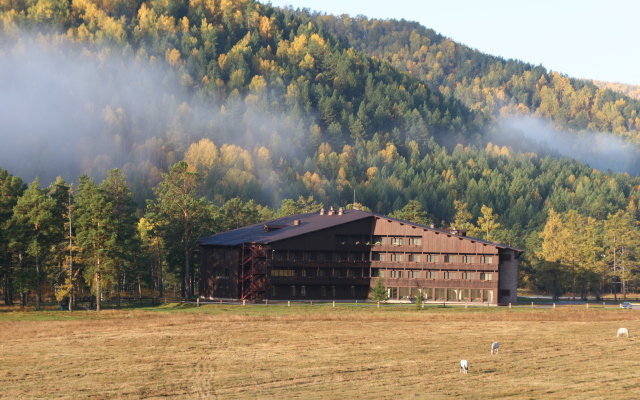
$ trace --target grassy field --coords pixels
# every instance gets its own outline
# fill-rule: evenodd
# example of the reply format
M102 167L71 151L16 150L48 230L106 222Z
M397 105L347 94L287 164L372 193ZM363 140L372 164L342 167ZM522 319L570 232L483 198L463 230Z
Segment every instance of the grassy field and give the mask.
M96 312L18 312L0 308L0 398L130 399L151 398L197 398L210 399L279 398L329 399L359 398L374 399L422 398L607 399L640 398L640 310L561 308L556 309L456 308L429 308L418 311L408 308L276 306L231 306L209 305L198 307L168 305L150 309ZM458 373L460 359L470 360L469 375ZM618 327L628 327L632 338L615 338ZM500 355L490 355L490 343L500 341Z

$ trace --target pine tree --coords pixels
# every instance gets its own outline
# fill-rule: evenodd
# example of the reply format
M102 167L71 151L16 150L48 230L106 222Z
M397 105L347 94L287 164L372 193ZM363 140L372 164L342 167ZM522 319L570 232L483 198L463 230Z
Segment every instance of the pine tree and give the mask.
M110 257L110 250L115 247L117 237L114 231L114 223L111 211L113 206L90 178L82 174L79 178L79 184L76 199L76 222L76 233L78 246L80 247L85 266L85 280L91 283L92 290L96 297L96 310L100 312L103 289L113 278L113 263Z
M18 200L14 210L13 220L16 222L14 223L23 227L20 239L27 245L26 250L26 254L33 258L35 268L36 310L40 310L42 298L42 282L45 277L44 264L51 253L52 246L55 244L57 236L56 225L56 219L54 216L54 210L56 206L55 200L47 196L44 190L40 188L40 181L37 177Z
M418 224L424 225L428 225L432 223L431 219L427 215L426 211L422 210L422 205L416 200L410 200L403 208L394 212L389 215L390 217L411 222Z
M374 301L386 301L388 298L388 294L386 289L382 278L378 278L374 287L371 291L371 299Z
M478 223L477 221L478 229L483 233L485 241L490 241L492 240L496 230L500 228L501 224L496 222L498 215L493 213L493 209L483 205L481 208L482 216L478 218Z
M22 194L26 188L22 180L18 177L11 175L5 170L0 168L0 276L2 280L2 285L5 305L13 305L14 284L15 270L13 253L10 245L12 236L14 237L12 222L13 209L16 204L18 199Z
M183 267L181 273L183 285L181 290L183 297L191 298L193 294L192 272L192 257L197 248L196 239L216 231L213 227L213 214L210 203L202 198L197 198L200 180L197 173L189 172L187 162L179 162L170 168L169 173L163 174L163 180L154 190L158 201L148 201L146 218L153 227L153 232L162 238L169 251L177 259L181 259Z
M121 284L125 275L139 276L139 274L135 269L135 260L141 249L141 245L137 229L136 207L124 174L119 169L113 169L108 171L107 179L101 183L99 188L110 206L110 218L113 224L112 232L113 240L108 250L108 256L112 262L116 288L116 299L117 307L120 308L121 296Z

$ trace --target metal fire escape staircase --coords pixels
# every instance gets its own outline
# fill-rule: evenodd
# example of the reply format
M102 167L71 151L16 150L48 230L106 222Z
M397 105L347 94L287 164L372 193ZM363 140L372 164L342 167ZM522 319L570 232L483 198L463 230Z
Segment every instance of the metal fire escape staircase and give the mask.
M241 270L241 299L245 300L261 300L265 298L266 276L266 254L264 249L244 243L242 247Z

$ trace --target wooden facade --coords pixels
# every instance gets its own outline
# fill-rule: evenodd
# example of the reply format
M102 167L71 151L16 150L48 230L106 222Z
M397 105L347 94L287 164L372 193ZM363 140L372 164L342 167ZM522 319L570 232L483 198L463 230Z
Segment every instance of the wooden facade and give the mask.
M267 299L294 300L363 300L368 298L378 279L382 279L392 301L411 301L419 292L426 302L480 302L492 304L516 302L517 274L517 259L523 251L517 249L464 236L464 232L437 229L358 210L345 210L344 212L303 214L286 217L200 239L200 296L205 299L219 298L260 300Z

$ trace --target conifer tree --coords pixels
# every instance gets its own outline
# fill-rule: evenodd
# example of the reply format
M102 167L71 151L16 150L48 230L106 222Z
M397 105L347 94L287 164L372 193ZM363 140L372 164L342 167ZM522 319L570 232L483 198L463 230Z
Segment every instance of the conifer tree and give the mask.
M135 216L136 208L132 195L124 174L118 169L113 169L108 171L107 179L100 184L100 189L110 207L110 218L112 222L112 233L113 239L108 250L108 255L111 261L116 285L116 299L117 307L120 308L121 294L121 284L126 273L138 275L134 269L136 257L140 252L141 248L137 226L138 221Z
M83 174L78 181L78 189L76 197L76 222L76 229L77 243L81 250L85 266L84 274L85 280L91 283L92 290L96 297L96 310L100 312L103 289L106 284L113 278L112 273L113 264L110 258L110 250L115 247L117 237L114 231L114 223L111 211L113 207L92 179Z
M372 290L371 291L371 299L374 301L386 301L388 298L388 294L383 282L383 279L379 277L376 282L376 284Z
M181 273L183 285L182 290L183 297L191 298L193 294L192 272L192 257L197 248L196 240L204 235L215 233L213 226L213 213L210 203L203 198L197 197L200 182L199 175L194 172L189 172L187 162L179 162L170 168L169 173L163 174L163 180L154 190L158 201L148 201L146 218L153 227L153 232L162 238L169 251L173 253L176 259L180 259L183 266Z
M42 282L45 277L44 265L56 240L56 221L54 214L56 204L55 200L47 196L44 190L40 188L40 181L37 177L18 200L14 210L13 219L16 225L21 226L21 235L13 240L22 240L26 247L26 254L33 259L35 270L36 310L40 310L42 299Z
M485 240L490 241L492 240L496 230L500 228L501 224L496 222L499 215L493 213L493 209L483 205L481 208L482 216L478 218L478 223L477 221L478 228L483 234Z
M10 245L11 239L14 235L12 223L13 208L16 204L18 199L22 194L26 188L24 183L19 177L11 175L5 170L0 168L0 273L4 296L4 301L6 305L13 305L14 283L15 274L14 259Z
M424 225L428 225L432 223L431 219L427 215L426 211L423 210L420 202L416 200L410 200L403 208L394 212L389 215L390 217L411 222L418 224Z

